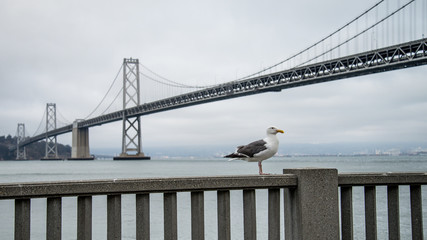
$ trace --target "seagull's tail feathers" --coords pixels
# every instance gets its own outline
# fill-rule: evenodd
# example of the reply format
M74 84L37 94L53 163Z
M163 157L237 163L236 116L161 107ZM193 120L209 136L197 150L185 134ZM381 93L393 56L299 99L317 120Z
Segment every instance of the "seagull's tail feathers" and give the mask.
M242 160L246 158L248 158L248 156L244 154L235 152L236 153L234 153L224 156L224 158L232 158L229 160L238 159L242 159Z

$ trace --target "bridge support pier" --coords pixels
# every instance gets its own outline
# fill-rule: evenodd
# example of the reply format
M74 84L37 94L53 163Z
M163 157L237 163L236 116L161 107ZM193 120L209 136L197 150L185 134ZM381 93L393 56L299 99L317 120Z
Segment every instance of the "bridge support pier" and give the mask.
M95 158L94 157L90 155L89 144L89 128L85 127L86 128L79 128L78 125L79 120L77 120L73 123L72 138L72 151L71 158L68 159L71 160L92 160Z

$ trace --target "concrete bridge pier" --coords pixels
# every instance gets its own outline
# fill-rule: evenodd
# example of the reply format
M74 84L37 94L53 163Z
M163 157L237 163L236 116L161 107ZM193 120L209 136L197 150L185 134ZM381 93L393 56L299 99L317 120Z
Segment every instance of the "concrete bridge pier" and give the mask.
M90 155L89 144L89 129L88 127L80 128L78 126L79 120L75 120L73 124L72 137L72 149L71 158L68 159L71 160L92 160L95 158L94 157Z

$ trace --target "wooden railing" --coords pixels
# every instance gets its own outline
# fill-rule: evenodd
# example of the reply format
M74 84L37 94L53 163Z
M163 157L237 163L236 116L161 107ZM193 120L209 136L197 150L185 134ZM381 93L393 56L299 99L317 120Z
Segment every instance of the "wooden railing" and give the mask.
M231 239L230 206L230 190L243 190L243 235L245 239L256 239L257 234L256 197L255 189L268 189L268 239L281 239L281 229L285 228L285 239L353 239L353 215L352 190L354 186L363 186L365 190L365 213L366 239L377 239L375 187L379 185L387 185L389 234L390 239L399 239L400 234L399 219L399 185L410 185L410 190L412 225L412 239L423 239L422 206L421 185L427 185L427 173L338 174L337 169L288 169L281 175L257 176L233 176L170 178L101 180L0 184L0 199L15 199L15 239L30 239L31 213L31 198L47 198L46 239L61 239L62 227L62 197L77 196L77 239L92 239L92 195L107 195L107 239L122 239L122 213L121 194L135 194L136 208L136 239L150 239L150 194L163 192L164 239L178 239L177 222L177 192L191 192L191 239L205 239L205 223L204 192L209 191L216 191L217 199L217 231L218 239ZM282 200L286 208L280 211ZM284 226L281 226L281 218L284 214ZM285 190L281 201L280 189Z
M387 186L388 229L389 239L400 239L399 189L400 185L409 185L410 189L411 226L412 234L412 239L423 239L423 227L422 202L421 185L426 185L427 173L376 173L374 174L340 174L338 178L340 188L341 200L341 225L342 239L353 239L353 187L358 186L363 186L364 190L365 214L365 233L366 239L377 239L376 190L376 186Z

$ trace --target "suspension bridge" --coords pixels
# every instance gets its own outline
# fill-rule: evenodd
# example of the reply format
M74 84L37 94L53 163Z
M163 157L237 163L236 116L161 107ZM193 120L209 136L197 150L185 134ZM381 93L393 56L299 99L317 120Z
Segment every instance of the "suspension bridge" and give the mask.
M254 73L231 81L209 86L193 86L180 83L161 76L140 63L138 59L125 59L109 89L95 109L84 119L78 119L70 123L58 124L56 104L48 103L38 130L30 137L26 137L25 124L19 123L17 129L17 147L11 150L16 150L18 159L26 159L25 146L41 140L46 140L46 159L57 159L56 136L72 132L72 159L91 159L89 147L89 128L117 121L123 121L122 140L122 151L118 159L149 159L142 151L141 136L141 116L217 101L263 93L281 91L285 89L378 73L423 65L427 64L427 0L416 0L392 2L382 0L312 45L278 63ZM122 84L118 83L119 76L122 76ZM152 89L161 88L160 94ZM120 86L118 91L114 91L116 85Z

